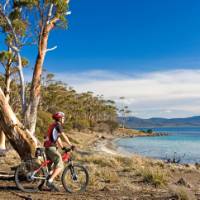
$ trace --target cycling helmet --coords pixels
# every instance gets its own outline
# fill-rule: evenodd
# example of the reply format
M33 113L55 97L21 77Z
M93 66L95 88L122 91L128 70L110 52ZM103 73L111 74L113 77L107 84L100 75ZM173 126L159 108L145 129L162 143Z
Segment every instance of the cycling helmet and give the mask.
M65 115L63 112L57 112L53 114L52 117L53 119L58 120L66 116Z

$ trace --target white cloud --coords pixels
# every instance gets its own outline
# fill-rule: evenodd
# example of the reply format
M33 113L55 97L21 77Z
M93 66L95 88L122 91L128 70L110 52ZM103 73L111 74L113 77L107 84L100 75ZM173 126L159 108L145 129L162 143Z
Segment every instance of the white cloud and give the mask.
M191 70L184 69L180 70L162 71L149 73L137 74L125 74L106 71L99 70L72 74L68 73L56 74L57 79L64 81L75 88L79 92L93 91L96 94L103 94L105 98L114 99L118 104L121 102L118 97L124 96L125 98L124 102L133 112L137 113L137 116L144 117L160 116L161 117L183 117L191 115L200 115L200 70Z

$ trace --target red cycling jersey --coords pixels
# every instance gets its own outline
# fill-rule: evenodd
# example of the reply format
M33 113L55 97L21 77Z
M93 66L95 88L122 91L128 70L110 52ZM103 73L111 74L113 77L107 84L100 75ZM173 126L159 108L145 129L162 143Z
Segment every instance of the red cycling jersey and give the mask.
M50 125L48 129L47 136L45 137L44 146L45 147L47 147L56 146L56 142L62 132L62 127L60 123L54 123Z

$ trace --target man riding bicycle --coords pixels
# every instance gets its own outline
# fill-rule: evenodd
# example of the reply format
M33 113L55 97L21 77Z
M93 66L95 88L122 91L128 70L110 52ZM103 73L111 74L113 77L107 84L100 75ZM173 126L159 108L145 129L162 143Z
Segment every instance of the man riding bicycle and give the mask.
M44 145L47 158L51 160L54 164L54 168L51 175L48 179L46 184L50 189L54 190L58 190L53 183L54 179L61 173L64 167L61 155L58 150L58 146L62 148L63 149L64 147L62 141L60 137L62 136L64 140L68 145L72 146L72 145L68 138L63 131L63 126L65 119L65 114L62 112L56 112L56 113L52 115L52 117L55 121L54 123L49 126L47 135L45 137Z

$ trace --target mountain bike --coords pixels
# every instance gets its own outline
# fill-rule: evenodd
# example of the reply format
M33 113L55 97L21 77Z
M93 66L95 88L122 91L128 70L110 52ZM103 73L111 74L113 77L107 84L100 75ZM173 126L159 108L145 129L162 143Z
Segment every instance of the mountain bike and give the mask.
M36 151L36 157L38 157L42 158L40 165L36 159L32 159L25 162L23 162L16 168L15 175L15 181L17 188L25 192L36 192L40 190L50 176L50 170L53 166L53 165L52 161L47 159L44 148L37 148ZM62 159L65 165L66 165L63 171L61 178L62 184L65 190L70 193L77 192L81 192L85 191L89 181L89 175L87 169L83 166L79 164L75 164L73 163L71 154L72 148L66 148L65 147L63 155L62 153Z

